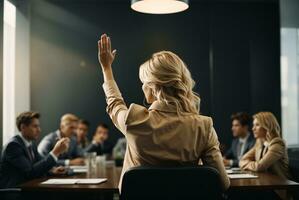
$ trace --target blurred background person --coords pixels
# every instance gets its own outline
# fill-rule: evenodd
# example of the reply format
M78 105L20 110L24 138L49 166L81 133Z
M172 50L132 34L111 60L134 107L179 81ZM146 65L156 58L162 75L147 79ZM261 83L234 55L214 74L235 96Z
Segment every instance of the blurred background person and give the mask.
M111 144L108 140L109 136L109 126L104 123L99 123L93 136L92 142L84 149L84 152L96 152L97 154L98 155L111 154L113 148Z
M281 130L277 120L275 116L270 112L259 112L253 116L253 126L252 130L257 141L253 148L244 155L240 161L239 166L244 170L248 170L256 172L268 172L278 176L284 179L292 179L291 174L289 170L289 161L288 157L287 148L285 142L281 137ZM291 199L290 194L285 191L279 190L281 191L275 191L281 199Z
M258 140L257 141L253 148L244 155L240 161L240 167L244 170L256 171L257 172L266 171L274 174L284 178L290 179L291 177L289 170L288 164L288 156L285 141L281 138L280 127L275 116L270 112L261 112L254 115L253 128L254 137Z
M88 133L90 125L90 124L87 120L81 119L80 119L78 123L77 129L76 130L76 134L77 146L81 151L85 151L84 150L90 143L88 139Z
M251 121L251 117L246 113L244 112L238 112L240 113L236 113L231 116L232 124L232 128L231 128L234 139L233 139L230 147L224 155L223 161L226 167L239 167L239 161L242 156L254 146L255 142L254 136L250 133L249 129Z
M58 158L61 154L67 150L69 143L69 139L65 138L59 139L45 156L43 159L38 153L37 148L35 142L40 135L41 131L39 119L40 118L40 114L36 112L27 111L29 112L24 112L19 115L16 120L16 124L19 131L19 133L10 139L10 140L5 146L2 152L0 166L0 188L16 187L18 185L32 179L40 177L47 174L49 171L53 174L62 174L66 173L65 168L61 167L55 167L57 163Z
M84 165L84 158L82 158L82 153L79 148L78 150L76 136L74 135L78 125L78 121L79 121L78 117L73 114L66 114L61 117L60 126L60 128L54 132L50 133L42 139L38 147L38 151L42 156L46 156L51 150L54 146L58 140L65 137L70 139L70 142L68 150L63 154L61 154L58 158L58 163L62 165L68 166L69 165Z

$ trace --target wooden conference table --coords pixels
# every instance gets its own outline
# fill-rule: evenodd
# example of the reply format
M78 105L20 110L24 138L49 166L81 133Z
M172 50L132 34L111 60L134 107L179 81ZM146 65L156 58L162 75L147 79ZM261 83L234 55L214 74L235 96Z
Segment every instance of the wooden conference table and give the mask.
M105 175L101 176L109 179L105 182L100 184L90 185L81 185L77 184L73 185L44 185L40 183L50 178L49 177L41 178L33 180L21 185L22 191L26 193L35 192L33 193L40 192L45 193L46 191L55 193L60 192L93 192L98 194L101 193L111 193L118 194L118 185L120 177L121 171L121 167L110 167L106 169ZM299 183L293 182L295 181L285 180L277 176L267 173L251 173L259 176L258 178L246 179L231 179L231 185L229 191L252 190L284 190L293 191L299 189ZM94 178L92 177L87 177L87 173L82 173L80 174L76 174L70 177L65 178Z

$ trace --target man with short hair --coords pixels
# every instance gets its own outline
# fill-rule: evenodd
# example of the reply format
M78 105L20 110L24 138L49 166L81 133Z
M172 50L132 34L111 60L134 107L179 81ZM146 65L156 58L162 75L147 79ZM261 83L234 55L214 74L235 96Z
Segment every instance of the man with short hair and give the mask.
M50 133L46 136L43 138L38 147L38 152L43 156L47 155L50 151L53 146L55 145L56 141L62 138L69 138L70 142L69 146L68 151L58 157L58 162L59 164L67 166L72 165L84 165L84 159L81 157L83 156L77 146L77 141L75 136L74 135L77 128L78 122L79 121L78 117L73 114L66 114L61 117L60 126L60 128L54 132Z
M112 147L107 141L107 140L109 136L109 128L106 124L102 123L99 123L97 127L96 132L94 133L92 142L89 146L85 148L85 152L95 152L98 154L96 155L101 155L111 153L112 149Z
M233 140L231 146L227 152L225 153L223 161L225 166L234 167L239 167L239 161L242 156L255 145L255 140L253 136L250 132L249 129L251 121L251 117L248 114L243 112L238 112L240 113L236 113L231 116L232 124L232 131L234 139Z
M87 120L81 119L80 121L79 119L78 126L76 132L77 146L81 149L82 149L86 148L89 144L88 138L87 137L90 124L89 123Z
M40 122L39 123L40 114L36 112L28 112L24 112L19 115L16 120L17 129L21 132L11 138L9 142L5 146L2 153L0 164L0 188L4 188L15 187L24 182L35 178L40 177L46 174L50 171L54 174L61 174L65 173L65 169L62 167L54 167L57 163L57 157L67 150L69 142L69 138L64 138L57 141L49 151L49 153L43 158L38 154L35 142L41 133Z

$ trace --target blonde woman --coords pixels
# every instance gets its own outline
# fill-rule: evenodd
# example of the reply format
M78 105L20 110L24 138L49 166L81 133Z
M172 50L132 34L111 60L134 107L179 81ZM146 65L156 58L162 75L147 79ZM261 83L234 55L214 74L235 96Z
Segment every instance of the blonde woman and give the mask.
M261 112L253 115L253 128L252 128L254 135L257 140L255 146L242 157L239 164L242 169L246 170L257 171L255 172L267 171L284 178L290 179L290 175L288 165L288 158L286 146L284 141L281 137L280 132L280 127L274 115L270 112Z
M127 142L127 148L124 160L124 164L119 186L121 186L122 177L125 171L134 166L147 165L163 165L168 166L191 165L198 165L201 159L205 165L211 166L217 169L221 176L224 189L228 188L230 183L224 168L220 151L218 138L213 126L211 118L199 115L199 98L197 94L192 91L195 84L188 69L181 59L173 53L168 51L163 51L153 54L152 57L140 66L139 77L143 84L142 88L147 102L152 105L148 109L140 105L135 104L131 104L128 109L123 98L114 79L111 66L116 54L116 50L112 51L110 39L105 33L98 42L99 53L98 57L100 62L104 78L103 88L106 96L107 106L107 111L116 127L125 135Z

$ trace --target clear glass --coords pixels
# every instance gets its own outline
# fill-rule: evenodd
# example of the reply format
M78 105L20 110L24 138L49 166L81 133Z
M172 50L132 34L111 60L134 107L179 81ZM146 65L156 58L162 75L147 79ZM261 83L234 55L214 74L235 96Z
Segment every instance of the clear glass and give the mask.
M100 155L102 156L97 156L96 158L97 174L98 177L105 177L106 175L106 156L104 155Z
M97 156L96 152L89 152L91 153L86 153L84 154L85 160L85 164L87 167L87 176L91 178L96 176L96 167L97 169L96 160L96 156Z

